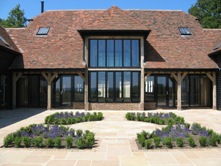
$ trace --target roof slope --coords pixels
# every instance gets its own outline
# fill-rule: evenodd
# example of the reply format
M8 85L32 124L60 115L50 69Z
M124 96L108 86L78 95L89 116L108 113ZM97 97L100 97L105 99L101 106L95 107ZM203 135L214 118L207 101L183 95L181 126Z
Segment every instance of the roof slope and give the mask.
M13 68L17 69L22 68L30 69L65 68L84 68L83 61L83 40L78 31L79 29L88 30L152 30L145 42L145 57L146 63L145 68L152 69L156 69L160 68L165 69L170 69L174 68L181 69L212 69L217 68L216 64L208 55L213 49L221 35L221 31L204 30L193 16L187 14L181 11L159 11L137 10L122 10L117 7L113 7L107 10L88 10L66 11L49 11L42 14L35 18L33 22L30 23L26 29L9 29L8 31L10 35L23 55L23 59L17 59L14 63ZM182 37L179 32L179 27L189 27L192 33L192 35L188 37ZM36 36L39 27L50 27L50 30L47 36Z
M216 64L208 55L214 47L214 43L221 34L220 30L215 31L216 33L202 29L202 28L196 19L192 16L181 11L141 11L128 11L130 15L137 18L141 22L151 29L151 33L149 35L147 39L147 46L145 51L146 63L145 68L155 68L153 69L161 68L194 69L217 68ZM178 27L189 27L192 34L191 36L181 36Z
M82 25L84 26L80 29L83 30L150 30L145 26L143 25L138 21L116 6L114 6L109 9L103 12L103 13L96 17L94 17L94 19L89 21L88 24Z
M7 32L4 28L0 26L0 46L5 48L6 49L10 50L11 51L19 52L18 49L11 38L10 37Z

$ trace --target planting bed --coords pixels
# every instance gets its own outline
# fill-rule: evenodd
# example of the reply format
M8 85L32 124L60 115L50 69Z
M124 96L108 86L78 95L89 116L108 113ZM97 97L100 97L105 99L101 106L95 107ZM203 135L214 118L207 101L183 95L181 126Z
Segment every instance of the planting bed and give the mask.
M46 117L45 120L45 124L60 124L64 125L71 124L79 123L89 121L99 121L103 119L103 114L101 112L95 113L97 112L91 113L82 113L76 112L75 114L72 112L61 112L59 113L55 113Z
M144 113L146 112L140 113L132 113L130 112L125 115L125 117L126 119L132 121L139 121L153 123L161 125L172 124L181 124L185 123L184 118L176 115L177 114L171 113L173 112L167 113Z
M143 113L127 113L125 117L129 120L134 120L153 123L166 125L167 126L161 129L157 129L151 133L143 131L137 134L137 141L140 147L148 149L161 148L181 148L186 147L184 148L205 147L221 147L221 135L217 133L212 130L202 126L197 123L193 123L192 125L185 123L184 118L177 116L173 113L147 113L149 114Z
M4 147L17 147L15 148L23 147L27 147L48 148L76 148L81 149L88 148L92 148L95 142L95 134L87 130L84 133L81 129L76 131L67 127L54 125L52 125L34 124L27 127L23 127L17 131L13 133L7 135L4 139Z

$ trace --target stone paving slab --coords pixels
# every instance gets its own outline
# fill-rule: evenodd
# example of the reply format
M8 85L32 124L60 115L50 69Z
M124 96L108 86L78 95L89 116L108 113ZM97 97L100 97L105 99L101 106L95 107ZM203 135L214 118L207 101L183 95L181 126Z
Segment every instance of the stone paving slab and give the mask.
M199 148L191 149L151 150L139 150L135 141L137 133L143 130L151 132L157 128L161 128L163 126L141 122L132 122L128 121L124 118L126 111L103 111L104 117L105 117L103 121L81 123L68 126L75 129L90 130L96 133L97 146L90 150L62 149L32 149L0 148L0 166L24 166L28 165L32 166L54 166L58 165L89 166L144 166L199 166L221 166L221 148ZM3 138L9 133L18 130L20 127L35 123L43 123L46 116L55 112L76 111L84 112L81 110L50 110L52 111L33 109L19 109L11 111L0 111L0 145L3 145ZM148 111L151 112L173 112L180 116L184 117L188 123L198 122L220 133L221 133L221 112L217 111L204 109L196 110L190 110L179 111L175 110L164 110Z

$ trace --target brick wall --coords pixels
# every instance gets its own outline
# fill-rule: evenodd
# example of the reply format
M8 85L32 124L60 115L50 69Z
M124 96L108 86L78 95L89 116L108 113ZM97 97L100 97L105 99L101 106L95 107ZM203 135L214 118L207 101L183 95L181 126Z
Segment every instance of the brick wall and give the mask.
M89 103L89 110L126 110L124 111L129 110L144 110L144 104L142 103Z
M75 109L84 109L84 102L76 102L72 103L72 108Z
M144 109L147 110L155 110L156 108L156 102L148 102L144 104Z

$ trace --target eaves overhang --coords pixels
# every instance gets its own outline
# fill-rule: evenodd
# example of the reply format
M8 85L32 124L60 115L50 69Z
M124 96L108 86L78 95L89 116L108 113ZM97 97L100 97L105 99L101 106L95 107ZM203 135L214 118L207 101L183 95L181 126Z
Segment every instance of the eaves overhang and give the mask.
M89 29L85 30L82 29L78 30L78 31L82 37L89 36L142 36L146 38L149 34L152 31L150 30L87 30Z

